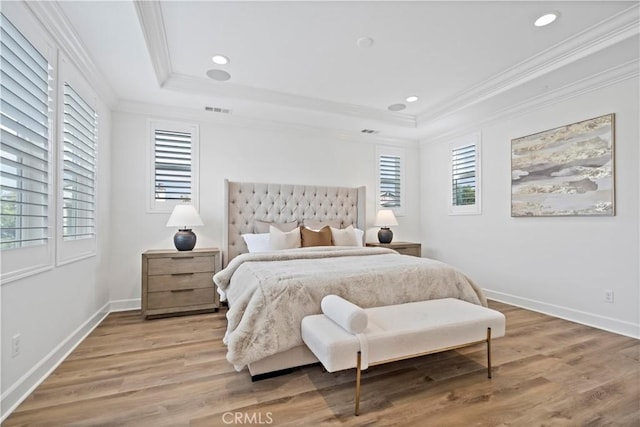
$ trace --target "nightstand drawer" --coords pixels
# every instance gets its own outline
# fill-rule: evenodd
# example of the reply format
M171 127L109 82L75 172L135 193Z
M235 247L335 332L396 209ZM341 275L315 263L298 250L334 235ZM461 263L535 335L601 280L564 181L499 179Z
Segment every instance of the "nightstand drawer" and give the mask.
M191 306L214 304L215 300L215 291L213 287L209 288L191 289L184 289L162 292L150 292L148 295L148 309L156 309L180 307L181 308L187 309Z
M212 280L213 272L207 272L205 273L176 273L168 275L159 275L149 276L148 281L148 292L156 292L195 288L202 288L215 287Z
M188 273L213 272L215 271L214 256L202 256L186 257L183 256L179 257L172 257L149 259L148 264L148 275L162 275Z
M417 257L421 257L421 250L420 246L409 246L405 247L399 248L394 249L401 254L406 255L414 256Z

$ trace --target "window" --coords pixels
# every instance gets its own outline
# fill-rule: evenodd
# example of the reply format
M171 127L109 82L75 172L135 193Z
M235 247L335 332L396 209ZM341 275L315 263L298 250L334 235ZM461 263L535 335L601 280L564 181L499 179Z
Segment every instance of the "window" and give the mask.
M401 184L400 180L401 172L401 161L399 156L380 155L379 159L380 181L380 206L387 208L395 208L400 207L401 203Z
M450 214L478 214L481 212L480 205L480 161L479 157L480 141L480 134L474 134L459 139L450 144L450 182L451 186L450 199Z
M59 55L58 108L60 124L57 132L58 174L56 261L58 266L95 256L97 248L97 169L98 127L97 98L90 85L61 52Z
M170 212L177 203L189 201L197 207L197 168L198 138L198 127L194 125L151 121L151 175L150 210L157 212Z
M33 272L41 271L51 266L50 229L52 216L49 209L53 189L51 183L52 167L50 143L51 127L50 113L52 105L52 87L49 83L52 77L50 62L4 15L0 13L1 41L0 58L1 62L0 121L0 218L1 225L0 248L2 252L2 281L22 277Z
M155 201L191 200L191 164L192 160L191 151L191 134L186 132L179 132L156 129L154 134L155 148L154 152L155 182Z
M404 176L404 150L399 148L378 146L377 149L377 163L378 187L377 191L378 199L378 208L392 209L396 215L403 216L405 211L404 202L405 183Z
M96 202L95 204L97 117L96 112L72 87L69 83L65 82L64 87L64 102L62 184L62 235L64 240L73 240L93 237L95 233L95 222Z
M1 56L2 64L1 79L2 83L1 104L1 172L2 228L0 245L1 249L16 248L47 243L48 235L49 154L49 108L48 62L10 22L2 14L2 45Z

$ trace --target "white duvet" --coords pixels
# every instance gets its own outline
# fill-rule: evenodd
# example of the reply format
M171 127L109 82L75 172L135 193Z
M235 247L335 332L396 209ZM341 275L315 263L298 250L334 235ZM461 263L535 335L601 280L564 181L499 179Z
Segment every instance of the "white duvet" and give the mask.
M451 297L486 306L486 300L479 287L463 274L447 264L434 260L401 255L394 251L382 248L315 247L274 252L243 254L233 259L226 268L214 276L214 281L227 298L230 307L227 313L228 325L224 340L228 347L227 359L239 370L246 365L302 344L300 328L302 318L308 315L321 313L320 302L325 295L332 294L338 295L364 308L425 300Z

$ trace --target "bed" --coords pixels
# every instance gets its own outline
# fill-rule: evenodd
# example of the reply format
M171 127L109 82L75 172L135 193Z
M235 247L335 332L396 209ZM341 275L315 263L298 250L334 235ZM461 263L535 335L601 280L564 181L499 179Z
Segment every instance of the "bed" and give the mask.
M362 240L353 246L321 246L265 252L250 252L242 235L253 234L267 223L274 233L273 226L286 223L294 227L310 222L332 223L332 232L339 233L351 227L366 230L364 188L248 183L225 181L226 225L224 234L223 269L213 277L223 298L230 305L227 314L228 323L225 341L228 350L227 359L239 370L247 367L254 380L291 368L317 362L315 356L304 346L300 333L300 326L303 316L321 313L320 301L326 294L337 294L365 308L369 307L451 297L486 306L486 300L479 287L459 271L439 261L402 255L389 249L362 246Z

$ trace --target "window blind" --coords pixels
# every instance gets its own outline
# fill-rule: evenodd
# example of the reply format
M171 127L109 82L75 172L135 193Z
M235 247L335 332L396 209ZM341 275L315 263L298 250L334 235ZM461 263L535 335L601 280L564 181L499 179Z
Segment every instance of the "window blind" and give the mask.
M0 82L1 87L0 98L0 211L1 230L0 249L6 249L46 243L49 234L48 229L49 218L48 203L50 173L49 154L49 65L47 60L11 23L4 15L0 13L1 40L0 59Z
M400 207L401 205L401 159L399 156L383 155L379 155L379 162L380 190L380 206L389 208Z
M155 201L182 200L190 200L192 197L192 134L187 132L182 132L155 129L154 135Z
M452 149L452 202L453 206L471 205L475 204L476 198L476 145L472 144L457 148Z
M63 212L62 216L63 224L63 239L69 240L93 237L95 231L95 211L96 161L97 117L95 110L73 89L69 83L65 82L64 87L63 157Z

